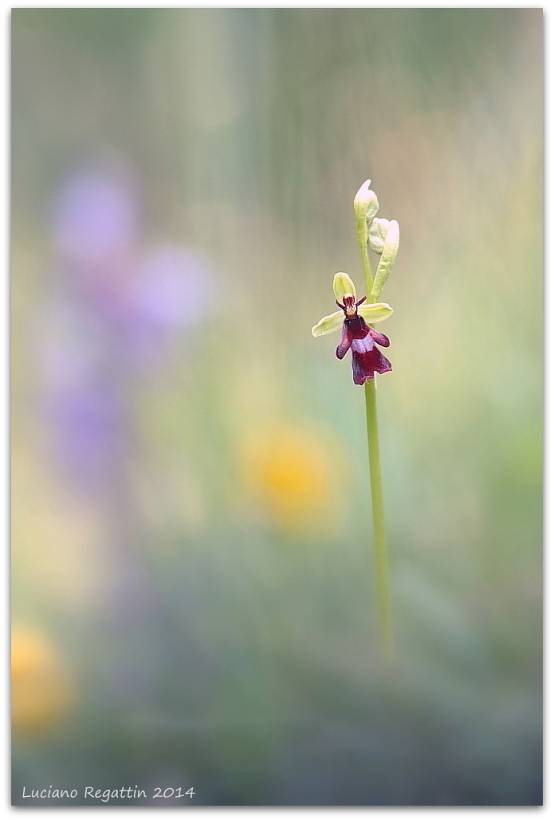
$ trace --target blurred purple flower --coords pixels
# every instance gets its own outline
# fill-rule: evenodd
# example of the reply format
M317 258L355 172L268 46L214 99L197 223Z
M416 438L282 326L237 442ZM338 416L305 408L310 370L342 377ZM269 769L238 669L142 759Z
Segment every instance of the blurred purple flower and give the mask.
M209 276L206 263L199 255L184 247L172 245L149 248L138 261L130 293L130 304L125 312L127 343L135 358L145 365L156 360L156 356L165 349L182 329L194 323L205 311L209 303Z
M138 196L138 186L129 174L110 175L104 172L88 171L70 177L61 191L54 209L54 240L61 257L78 269L90 266L98 271L103 264L111 265L123 260L136 245L139 233Z
M55 454L63 460L73 479L80 476L87 489L111 480L117 463L123 463L132 436L129 410L130 384L140 374L150 374L162 365L172 346L208 307L211 273L204 259L187 247L169 244L144 247L140 241L141 210L137 180L127 171L87 170L71 175L61 190L52 212L52 230L59 274L57 291L48 310L46 336L40 339L43 360L44 386L43 400L55 444Z
M76 482L83 489L94 492L100 490L108 480L113 471L122 437L122 413L115 396L101 385L78 385L68 383L51 396L48 408L49 421L53 424L53 434L54 454L57 461L62 461L71 481Z
M206 285L206 264L199 256L188 249L176 246L167 245L151 249L143 256L138 265L135 307L138 315L143 316L146 321L160 327L177 327L195 320L204 309L207 302Z
M110 346L108 340L102 337L102 328L92 315L62 292L47 305L47 312L38 328L41 351L41 396L40 405L50 438L52 455L56 464L61 464L72 484L90 492L100 489L113 472L117 444L121 439L124 422L122 395L117 390L106 362Z

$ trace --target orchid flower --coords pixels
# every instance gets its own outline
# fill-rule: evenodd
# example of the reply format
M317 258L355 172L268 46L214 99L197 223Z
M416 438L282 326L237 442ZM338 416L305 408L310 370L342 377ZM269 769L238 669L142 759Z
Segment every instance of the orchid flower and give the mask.
M337 358L342 359L350 348L352 355L353 382L359 386L368 379L372 379L375 372L380 373L389 372L392 368L391 363L382 354L375 345L387 347L391 344L388 337L376 331L368 325L386 319L394 311L387 303L381 302L364 304L366 296L356 302L356 289L348 274L340 272L334 276L333 287L336 303L340 310L321 319L312 329L312 335L316 337L330 333L342 326L342 338L336 349Z

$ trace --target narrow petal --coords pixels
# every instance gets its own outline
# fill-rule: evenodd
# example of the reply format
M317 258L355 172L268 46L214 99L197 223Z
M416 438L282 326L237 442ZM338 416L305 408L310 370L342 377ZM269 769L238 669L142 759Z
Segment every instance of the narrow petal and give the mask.
M338 329L342 326L344 319L344 312L341 310L322 318L312 329L312 335L316 337L328 334Z
M382 321L387 318L392 314L393 310L387 303L378 302L376 303L361 305L358 309L358 313L368 324Z
M347 327L344 323L343 328L341 341L336 349L336 355L338 359L342 359L346 353L350 348L353 340L351 334Z

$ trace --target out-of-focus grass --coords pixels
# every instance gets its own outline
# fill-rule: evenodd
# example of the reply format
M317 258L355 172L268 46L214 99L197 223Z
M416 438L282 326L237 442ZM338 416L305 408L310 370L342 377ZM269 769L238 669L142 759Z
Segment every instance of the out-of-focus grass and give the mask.
M12 434L13 612L60 656L74 692L72 709L47 709L32 738L14 735L14 803L23 784L113 787L195 786L197 804L535 804L541 801L541 294L542 19L536 9L17 9L13 11ZM376 645L362 397L345 362L335 361L333 337L312 340L310 326L332 308L330 283L336 270L346 270L361 285L351 209L354 192L370 176L384 217L399 219L402 246L383 296L396 310L386 324L394 372L379 378L378 392L397 655L392 675L383 677ZM47 699L55 665L34 664L31 680ZM60 205L69 184L81 192L67 214ZM97 242L68 244L77 235L98 237Z

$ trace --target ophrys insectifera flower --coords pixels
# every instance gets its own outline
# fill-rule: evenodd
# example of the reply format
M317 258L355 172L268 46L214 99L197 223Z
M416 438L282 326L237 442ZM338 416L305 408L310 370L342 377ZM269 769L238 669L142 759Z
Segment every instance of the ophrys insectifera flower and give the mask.
M390 342L387 336L374 330L370 325L385 319L392 314L393 310L387 303L379 302L365 305L366 296L356 302L356 289L348 274L340 272L334 276L333 287L336 303L340 310L321 319L312 329L313 336L325 335L342 327L342 338L336 349L337 358L342 359L349 349L352 354L353 382L359 385L374 377L374 373L385 373L392 369L391 363L376 346L388 347Z

